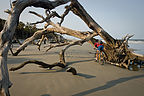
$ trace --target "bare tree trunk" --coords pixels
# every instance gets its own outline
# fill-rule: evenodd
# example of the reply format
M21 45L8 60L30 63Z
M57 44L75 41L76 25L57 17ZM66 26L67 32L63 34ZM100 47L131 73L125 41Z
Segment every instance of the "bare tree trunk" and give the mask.
M72 7L71 11L76 15L80 17L88 26L88 27L100 35L107 43L111 45L112 44L114 43L115 39L112 37L106 32L104 30L100 25L96 23L93 19L85 10L80 3L76 0L71 0L72 2L70 6L72 6Z
M105 46L105 52L107 56L108 54L108 60L114 62L122 63L123 64L127 62L128 60L138 58L136 59L144 60L144 56L140 56L136 54L134 54L130 51L129 51L127 47L127 43L125 43L125 40L119 41L121 40L116 40L112 37L99 25L95 22L92 18L85 10L80 4L77 0L17 0L12 3L12 7L11 10L4 11L6 12L10 15L5 23L3 30L0 33L0 66L1 70L0 83L0 94L3 93L4 93L5 96L10 96L9 91L9 87L12 85L9 79L9 77L7 65L7 55L10 48L12 42L11 42L16 28L19 21L19 17L21 13L26 7L30 6L39 7L49 10L53 9L56 7L69 2L70 1L72 2L70 6L71 6L71 8L67 10L71 10L74 14L75 14L79 16L88 26L92 30L100 35L100 37L104 39L106 43ZM83 39L85 38L83 38L82 33L77 32L75 33L69 33L62 28L54 24L51 22L51 26L52 25L58 29L58 32L60 29L62 33L65 34L69 34L76 37ZM64 20L65 15L68 14L68 11L67 11L63 17L61 18ZM82 36L81 38L78 36ZM33 37L31 40L34 39ZM92 42L94 41L92 40L91 40ZM49 30L51 30L50 28ZM73 32L72 30L71 32Z
M112 37L105 31L104 30L101 26L96 23L93 19L85 10L80 3L76 0L70 0L73 2L70 5L71 8L72 6L71 10L74 14L80 17L88 26L88 27L97 33L98 33L101 38L105 40L106 43L105 46L104 50L107 56L108 56L107 60L108 58L108 61L114 62L121 63L123 64L127 62L129 58L130 59L133 59L137 57L138 57L139 60L144 60L144 56L135 55L130 51L129 50L127 47L127 43L126 45L125 40L116 40ZM128 59L125 59L127 57ZM121 49L121 53L120 51Z
M68 0L57 0L53 1L45 0L18 0L14 2L13 1L12 8L11 10L8 10L5 12L9 13L9 16L6 22L5 23L3 30L0 33L0 55L1 53L0 57L1 73L0 92L1 91L4 89L4 93L6 96L10 96L9 91L9 87L12 85L9 79L9 77L7 65L7 55L10 48L12 39L17 25L19 21L19 17L21 13L25 8L29 6L40 7L48 9L52 9L58 6L66 3L70 1Z

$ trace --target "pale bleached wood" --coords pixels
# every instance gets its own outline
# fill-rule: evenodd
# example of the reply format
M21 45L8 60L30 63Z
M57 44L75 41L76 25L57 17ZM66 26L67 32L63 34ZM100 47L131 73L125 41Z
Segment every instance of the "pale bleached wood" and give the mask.
M65 54L64 54L66 50L72 46L78 45L82 46L83 44L83 43L87 42L92 38L98 34L96 33L92 33L94 34L90 34L85 38L81 40L79 40L72 42L68 45L62 49L59 55L60 59L60 62L66 65L65 56Z
M19 21L19 18L21 13L26 7L30 6L39 7L47 9L49 9L49 10L61 5L69 2L71 0L56 0L52 1L46 0L17 0L13 2L11 7L12 7L10 11L9 9L9 15L7 21L6 21L3 29L0 33L0 57L1 73L0 80L1 78L0 87L0 91L4 90L4 94L7 96L10 96L9 91L9 87L12 85L9 79L9 77L7 65L7 55L10 48L12 39L16 28Z
M127 42L130 37L134 35L129 36L131 35L125 37L124 39L126 40L117 40L115 39L111 36L97 23L95 21L86 11L82 5L76 0L71 0L72 3L69 6L73 7L71 9L71 10L74 14L80 17L87 25L87 26L95 32L99 34L99 36L107 43L103 44L105 45L104 51L107 56L107 60L111 62L116 62L120 64L127 65L126 63L129 59L133 59L138 57L139 60L144 60L144 56L140 56L135 54L128 49L128 44ZM121 53L120 51L121 49Z

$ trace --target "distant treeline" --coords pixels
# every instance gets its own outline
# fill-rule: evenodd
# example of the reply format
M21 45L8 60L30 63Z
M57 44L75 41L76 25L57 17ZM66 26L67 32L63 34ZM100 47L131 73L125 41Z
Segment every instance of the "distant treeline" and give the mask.
M25 39L33 35L35 31L36 32L38 29L37 30L36 25L33 25L33 26L28 23L26 24L22 23L24 22L19 22L18 27L17 25L16 31L14 36L18 39ZM0 32L2 30L5 23L5 20L4 20L0 18Z

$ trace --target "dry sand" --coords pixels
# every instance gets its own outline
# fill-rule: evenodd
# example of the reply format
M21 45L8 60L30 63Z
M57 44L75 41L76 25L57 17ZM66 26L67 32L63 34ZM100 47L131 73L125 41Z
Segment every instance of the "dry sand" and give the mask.
M86 43L82 46L75 46L70 48L66 53L66 62L71 66L77 69L78 75L73 75L70 73L63 71L65 70L59 71L59 67L52 70L44 69L40 68L36 65L33 64L27 65L23 68L14 72L10 72L10 80L12 81L13 85L10 89L11 96L144 96L144 68L139 71L131 71L111 65L108 64L102 65L99 64L94 61L94 54L90 54L89 52L94 52L92 47L88 44ZM9 52L8 63L8 67L16 66L23 62L27 60L40 60L48 63L51 64L58 61L59 57L58 54L61 48L59 48L53 49L46 53L45 52L46 49L43 48L43 46L41 51L38 51L37 47L33 45L29 45L24 51L19 54L19 56L11 56Z

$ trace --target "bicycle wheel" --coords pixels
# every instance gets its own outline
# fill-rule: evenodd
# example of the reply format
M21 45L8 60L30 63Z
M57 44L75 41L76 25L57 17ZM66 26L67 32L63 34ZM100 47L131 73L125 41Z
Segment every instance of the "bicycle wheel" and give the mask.
M104 65L105 63L104 53L103 52L99 52L99 60L98 60L101 65Z

